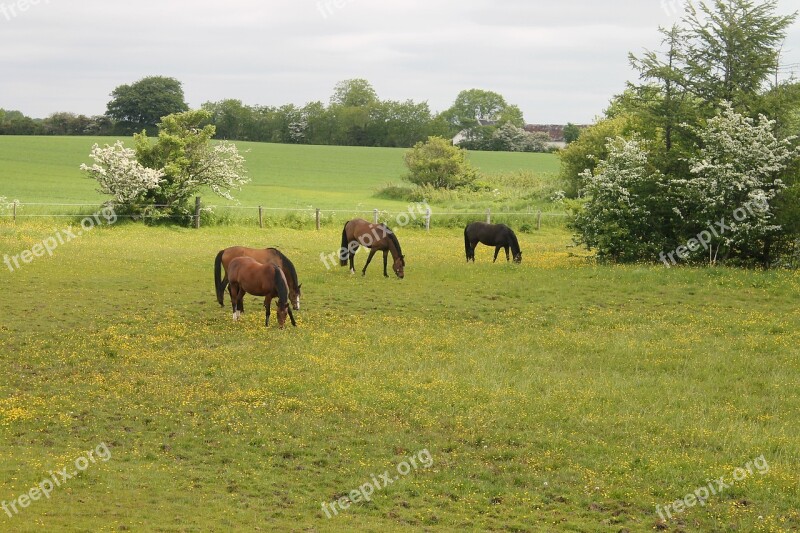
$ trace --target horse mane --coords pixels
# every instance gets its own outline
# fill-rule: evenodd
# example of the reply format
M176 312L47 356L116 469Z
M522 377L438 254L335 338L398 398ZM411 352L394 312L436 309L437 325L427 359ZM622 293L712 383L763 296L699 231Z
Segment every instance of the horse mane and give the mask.
M277 289L278 293L279 301L279 305L282 306L288 305L288 288L284 279L281 268L275 265L274 267L275 273L275 285Z
M514 232L511 228L508 228L509 234L510 243L512 254L515 256L521 252L520 247L516 236Z
M382 225L386 228L388 237L392 242L396 248L399 256L403 259L403 264L405 264L400 244L394 232L385 225Z
M289 277L294 285L294 287L298 287L298 278L296 270L293 264L281 251L276 248L269 248L272 250L278 255L282 262L284 270L288 273Z

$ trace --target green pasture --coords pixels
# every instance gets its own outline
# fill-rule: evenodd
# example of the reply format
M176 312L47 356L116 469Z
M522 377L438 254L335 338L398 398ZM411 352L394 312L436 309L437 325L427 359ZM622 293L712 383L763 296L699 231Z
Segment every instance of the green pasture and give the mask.
M223 226L195 230L122 223L92 230L12 272L0 264L4 296L0 301L0 501L11 502L103 442L111 455L10 517L0 510L0 531L634 531L796 531L800 526L800 380L798 295L800 276L796 272L594 265L569 244L569 234L555 227L520 235L523 264L491 263L489 248L479 248L476 263L466 265L459 229L400 229L398 235L407 258L406 279L384 279L377 259L364 278L337 267L328 271L318 258L338 248L340 228L300 229ZM244 321L233 323L230 310L215 303L211 264L218 249L235 244L279 247L296 263L305 294L296 329L264 328L261 302L248 296ZM16 225L0 220L0 256L20 254L63 229L67 220L25 220ZM431 468L420 467L373 493L370 502L349 503L351 491L425 450L431 454ZM731 483L728 488L662 522L656 510L721 477ZM732 482L736 469L762 456L770 468ZM76 186L49 189L39 185L40 194L75 199L85 193ZM328 519L321 505L336 500L350 506ZM389 152L377 151L373 163L389 170ZM370 184L365 170L358 194L367 194Z
M251 182L235 195L241 206L259 206L293 209L319 208L329 210L404 210L407 203L378 198L374 194L389 183L400 184L407 170L403 161L404 149L292 145L238 142L237 146L245 156ZM26 203L99 203L106 198L96 192L96 183L86 177L79 169L81 163L92 163L88 155L93 144L114 144L116 138L66 137L26 137L0 136L0 195ZM558 157L552 154L506 153L470 153L470 161L484 173L493 174L508 172L531 171L544 176L554 176L558 171ZM202 194L204 202L209 205L223 206L232 204L208 191ZM41 212L36 208L28 208L28 212ZM49 207L50 212L66 212Z

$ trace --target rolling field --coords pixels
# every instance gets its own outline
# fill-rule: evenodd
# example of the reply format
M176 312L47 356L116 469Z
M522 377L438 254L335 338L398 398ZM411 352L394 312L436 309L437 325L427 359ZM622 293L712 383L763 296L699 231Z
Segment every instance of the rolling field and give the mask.
M407 258L406 279L383 279L378 256L364 278L320 261L339 247L343 212L317 232L304 223L297 227L209 226L198 230L118 221L78 235L80 218L0 220L0 268L0 363L0 531L516 531L520 532L793 531L800 529L800 346L797 272L597 265L570 244L570 234L551 220L541 231L518 232L524 262L491 264L491 249L479 247L476 264L465 264L462 230L437 227L430 231L394 225ZM248 158L254 182L241 194L244 205L364 206L403 211L407 204L373 198L374 190L402 173L402 150L252 145ZM280 247L296 264L304 295L294 328L264 327L261 301L248 296L243 321L233 323L228 299L221 309L213 293L212 266L217 250L235 244ZM66 202L90 199L94 185L77 171L93 139L0 138L0 197ZM481 168L501 172L530 167L546 176L557 173L557 158L524 154L473 154ZM19 254L60 238L52 253L25 263ZM360 251L355 261L359 271L367 255ZM273 177L288 174L293 178L281 185Z
M390 182L398 184L407 170L403 162L404 149L289 145L237 142L237 146L245 156L251 181L242 191L235 193L242 206L264 206L284 208L361 209L405 209L405 203L374 197L375 192ZM27 202L65 203L102 201L104 197L95 191L96 183L79 171L80 163L92 163L88 155L93 144L114 144L116 137L26 137L0 136L0 196ZM555 175L558 171L558 157L552 154L502 153L473 152L469 158L475 166L487 173L533 170L544 175ZM214 196L209 192L203 195L207 204L228 205L229 201Z

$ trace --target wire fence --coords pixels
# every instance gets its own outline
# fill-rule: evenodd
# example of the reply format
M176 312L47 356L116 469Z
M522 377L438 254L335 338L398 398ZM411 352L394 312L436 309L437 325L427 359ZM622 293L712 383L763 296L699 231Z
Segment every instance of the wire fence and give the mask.
M393 221L400 226L413 225L423 227L427 230L438 225L449 227L467 220L493 222L506 222L514 220L528 228L541 229L542 225L565 220L568 214L531 207L523 211L495 207L480 211L451 209L442 211L437 210L424 203L411 203L405 211L374 208L370 209L362 206L338 208L246 206L236 205L205 205L197 196L193 214L166 216L160 213L150 218L155 219L177 219L189 222L197 229L203 225L256 224L261 227L314 225L317 230L326 225L346 217L360 216L375 223ZM15 222L19 219L38 218L69 218L76 219L109 206L96 203L85 202L75 203L24 202L16 201L0 207L0 218L11 219ZM148 214L117 214L116 217L148 222ZM154 210L171 206L153 205Z

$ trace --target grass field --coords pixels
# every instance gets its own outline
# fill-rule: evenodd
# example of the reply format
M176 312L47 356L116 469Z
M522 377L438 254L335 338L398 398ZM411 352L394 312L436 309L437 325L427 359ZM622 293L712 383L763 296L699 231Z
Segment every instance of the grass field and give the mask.
M405 203L375 197L376 191L388 183L400 183L407 170L403 162L404 149L289 145L237 142L237 146L245 155L251 182L236 195L242 206L263 206L279 208L303 209L312 207L326 209L405 209ZM96 184L79 171L80 163L92 163L88 155L93 144L113 144L116 138L64 137L26 137L0 136L0 196L31 203L40 202L54 203L99 202L106 199L95 191ZM549 176L558 172L558 157L552 154L496 153L475 152L469 155L473 164L486 174L530 170ZM216 197L209 192L203 195L207 204L228 205L229 201Z
M797 273L682 268L594 266L567 251L568 234L554 229L522 236L523 264L490 263L490 249L481 248L476 265L464 265L460 231L399 230L407 261L406 280L384 279L377 261L364 278L324 267L318 257L337 248L340 231L218 227L195 230L123 224L97 229L12 272L3 271L0 392L0 500L10 502L103 443L111 455L10 517L0 511L0 531L145 531L653 531L796 531L800 526L798 480L800 453ZM305 294L296 329L264 328L260 302L248 297L244 322L236 323L214 300L211 263L217 250L232 243L279 246L296 262ZM16 225L0 224L0 254L17 254L54 234L58 221L29 221ZM732 486L662 523L656 510L722 477ZM352 491L387 471L399 479L373 493L370 502L347 503ZM737 469L762 456L770 469L733 482ZM341 500L347 508L328 518L321 504ZM419 466L401 477L396 469L414 458Z
M396 227L407 261L405 280L383 278L378 258L364 277L325 267L319 258L338 249L343 212L316 231L310 223L260 229L253 224L205 226L199 230L119 221L77 236L80 219L0 219L0 258L12 262L0 266L5 295L0 305L0 531L614 531L797 531L800 527L800 386L798 272L596 265L571 243L570 235L553 219L539 231L519 232L523 264L491 263L491 250L480 247L475 264L465 264L461 229ZM384 210L404 210L407 204L373 198L376 189L402 172L402 150L252 145L249 157L254 182L242 201L247 205L374 206ZM264 329L261 302L248 297L244 320L233 324L230 308L217 305L212 284L212 261L218 249L235 244L279 247L296 262L305 294L296 329ZM0 197L69 202L89 200L94 185L78 173L92 138L0 138ZM555 175L557 159L521 154L474 154L481 168L510 173L530 163L537 173ZM13 268L13 258L59 235L64 241L52 253ZM288 174L293 178L285 189L273 178ZM59 486L50 481L81 470Z

